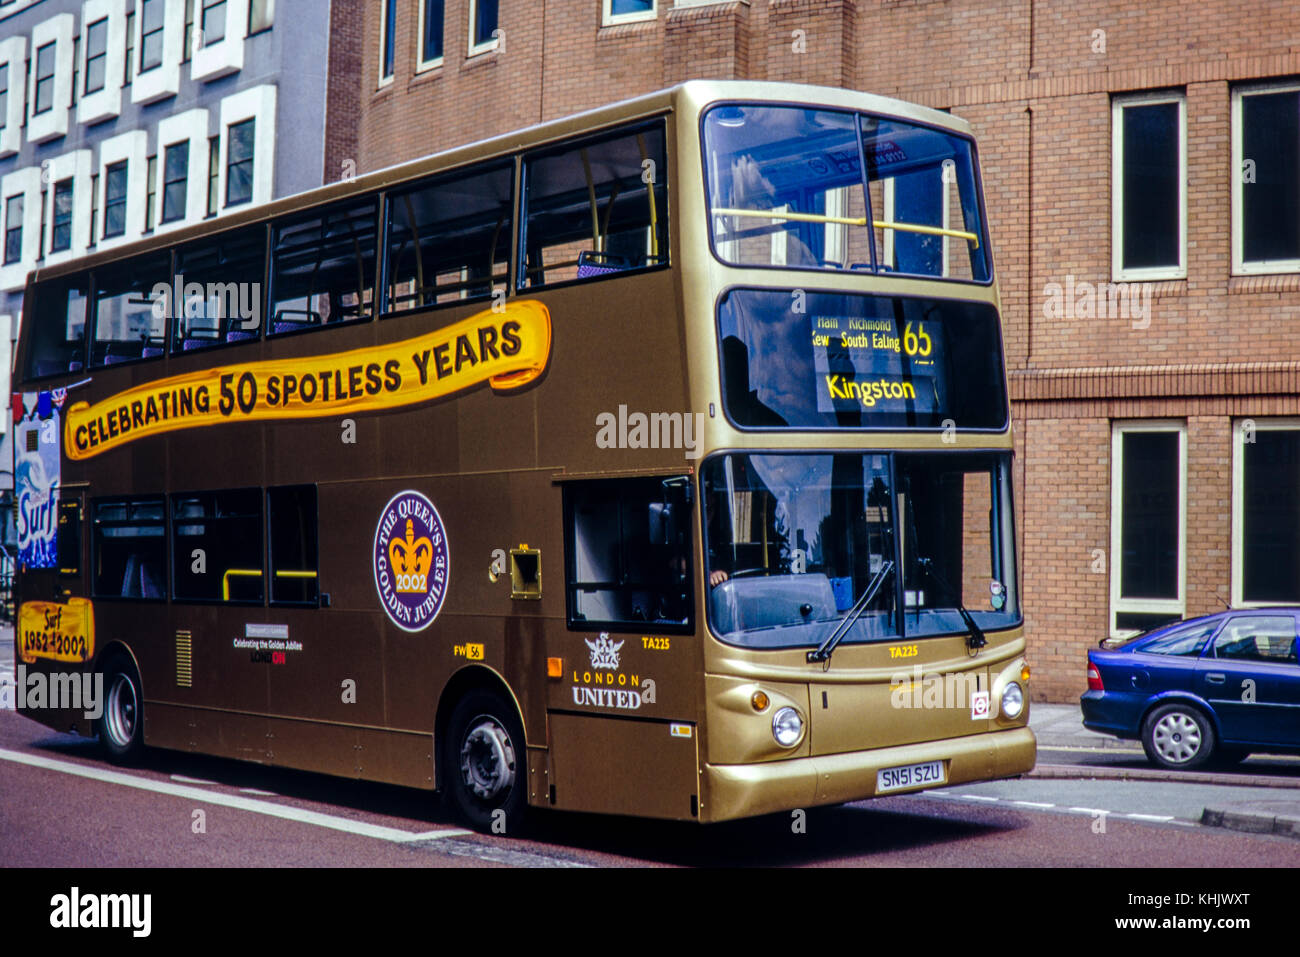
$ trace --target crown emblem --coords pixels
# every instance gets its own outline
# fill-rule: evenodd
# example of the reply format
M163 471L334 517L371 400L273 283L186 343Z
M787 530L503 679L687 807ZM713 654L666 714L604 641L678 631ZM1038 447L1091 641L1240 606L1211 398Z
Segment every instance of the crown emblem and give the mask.
M394 538L389 545L389 558L397 579L395 591L403 593L422 593L427 591L427 577L433 560L433 546L431 540L426 536L415 539L413 519L406 519L405 538Z
M596 642L584 639L585 644L589 647L592 667L598 669L608 669L613 670L619 668L619 651L625 642L621 641L615 644L610 641L608 633L601 633Z

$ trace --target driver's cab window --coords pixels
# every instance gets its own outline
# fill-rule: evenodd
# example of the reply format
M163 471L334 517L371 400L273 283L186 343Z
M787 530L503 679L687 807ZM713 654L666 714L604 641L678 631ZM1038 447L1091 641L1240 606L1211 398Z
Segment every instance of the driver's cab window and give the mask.
M691 632L694 602L690 565L690 504L687 478L676 478L644 478L610 481L577 481L567 486L564 492L566 524L566 583L569 627L577 629L644 630Z
M1214 650L1215 657L1222 660L1288 664L1297 664L1297 636L1295 620L1293 616L1251 616L1232 618L1215 639Z

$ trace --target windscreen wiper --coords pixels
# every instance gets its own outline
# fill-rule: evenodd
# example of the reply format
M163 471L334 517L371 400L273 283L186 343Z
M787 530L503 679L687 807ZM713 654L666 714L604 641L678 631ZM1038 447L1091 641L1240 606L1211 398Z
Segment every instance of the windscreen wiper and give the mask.
M807 662L819 662L828 660L839 642L861 615L880 589L886 577L893 571L894 565L893 560L882 562L880 569L869 584L865 592L845 614L833 631L818 648L807 653Z
M972 651L977 651L987 645L987 640L983 632L977 624L970 613L961 602L960 593L955 591L945 578L933 568L933 559L921 557L916 560L927 576L932 577L946 590L956 595L956 609L969 631L968 646Z

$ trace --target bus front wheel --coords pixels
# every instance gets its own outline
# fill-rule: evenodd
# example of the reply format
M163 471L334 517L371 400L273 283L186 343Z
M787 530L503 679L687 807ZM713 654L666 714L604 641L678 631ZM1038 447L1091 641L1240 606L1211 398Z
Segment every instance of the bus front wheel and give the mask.
M476 830L497 834L515 833L521 829L526 804L527 758L523 730L514 708L497 694L482 690L470 692L457 703L448 722L443 751L444 793L452 811L463 821Z
M105 698L97 725L99 740L109 760L115 763L126 764L138 759L143 749L142 696L139 679L133 666L123 658L118 657L109 661L104 668L105 686Z

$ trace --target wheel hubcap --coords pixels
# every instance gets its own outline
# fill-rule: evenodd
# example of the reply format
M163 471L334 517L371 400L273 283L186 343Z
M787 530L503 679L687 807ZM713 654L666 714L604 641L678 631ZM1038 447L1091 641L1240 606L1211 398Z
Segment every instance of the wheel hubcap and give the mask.
M115 745L119 747L126 747L131 743L135 727L137 704L133 685L126 676L119 674L114 676L109 693L105 711L107 732Z
M1163 716L1154 727L1153 742L1157 753L1168 762L1181 764L1191 760L1200 750L1202 743L1201 730L1197 722L1185 713L1176 712Z
M460 763L462 778L467 788L480 800L491 800L508 791L514 785L516 765L515 751L506 730L491 716L481 716L471 721L460 750Z

